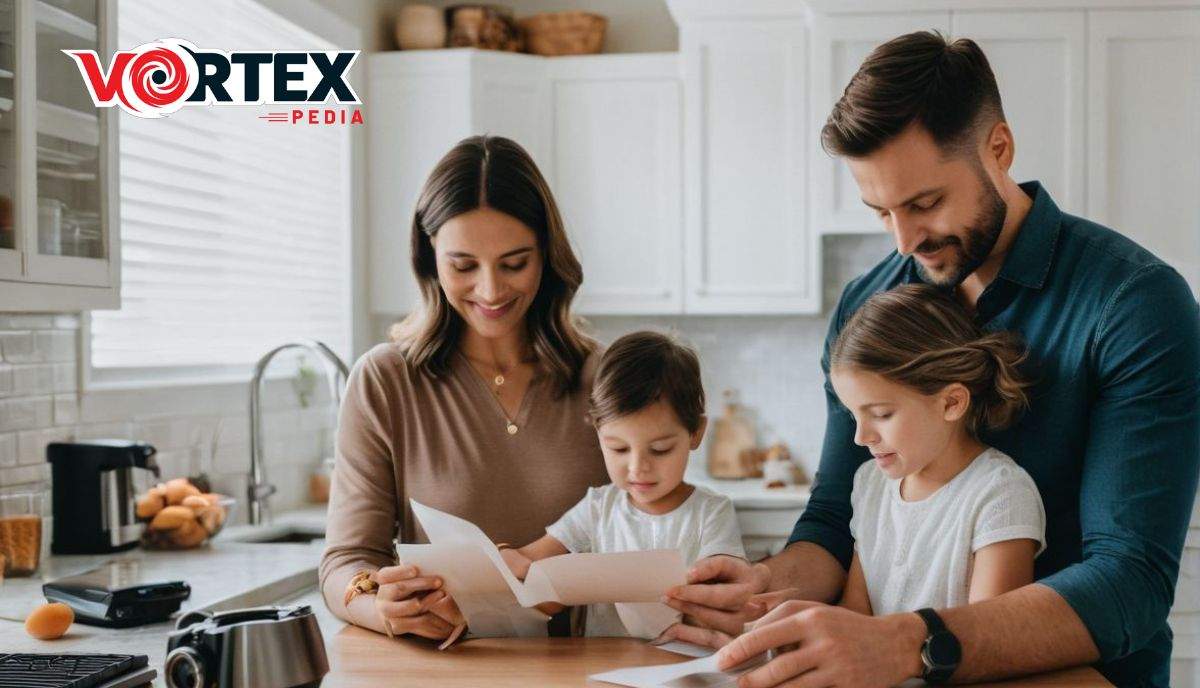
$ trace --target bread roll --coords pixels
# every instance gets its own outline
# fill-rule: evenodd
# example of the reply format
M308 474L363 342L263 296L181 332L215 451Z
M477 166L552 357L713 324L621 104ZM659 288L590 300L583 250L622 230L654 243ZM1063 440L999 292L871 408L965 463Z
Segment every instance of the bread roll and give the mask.
M168 506L157 513L149 525L150 528L156 530L171 530L176 529L189 522L194 523L196 521L194 513L190 508L182 506Z
M151 519L165 507L165 498L159 494L151 493L147 493L137 499L136 506L136 516L140 519Z

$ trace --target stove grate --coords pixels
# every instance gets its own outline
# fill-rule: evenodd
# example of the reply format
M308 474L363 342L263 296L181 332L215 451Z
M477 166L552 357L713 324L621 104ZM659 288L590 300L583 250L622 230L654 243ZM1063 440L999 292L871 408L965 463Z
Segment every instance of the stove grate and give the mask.
M121 675L146 666L148 662L147 655L85 654L0 654L0 688L92 688Z

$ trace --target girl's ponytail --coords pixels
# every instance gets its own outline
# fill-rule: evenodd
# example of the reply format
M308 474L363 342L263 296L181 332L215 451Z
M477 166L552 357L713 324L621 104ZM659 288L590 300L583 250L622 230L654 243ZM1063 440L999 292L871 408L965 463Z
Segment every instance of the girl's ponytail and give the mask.
M1027 353L1019 337L1009 332L987 333L970 344L989 359L990 377L979 381L979 388L985 390L976 401L979 413L977 422L986 428L999 429L1011 425L1023 410L1028 407L1028 397L1025 390L1031 384L1018 368L1027 359Z

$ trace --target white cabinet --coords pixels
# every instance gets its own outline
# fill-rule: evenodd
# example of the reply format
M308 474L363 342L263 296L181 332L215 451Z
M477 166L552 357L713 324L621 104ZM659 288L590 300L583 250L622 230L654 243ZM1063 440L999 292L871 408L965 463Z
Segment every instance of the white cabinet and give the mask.
M119 246L116 112L93 105L76 65L61 52L65 49L97 49L106 65L115 46L115 3L102 0L81 0L64 5L36 0L8 0L0 3L0 311L69 310L119 307Z
M1086 44L1085 11L1067 12L955 12L952 18L952 36L972 38L981 46L996 76L1007 121L1014 132L1016 154L1010 174L1018 182L1040 180L1062 210L1075 214L1084 214L1085 162L1085 128Z
M368 185L370 240L370 301L372 312L403 315L419 303L419 295L412 274L410 247L413 213L417 196L437 161L459 141L471 135L487 133L509 137L523 145L544 169L542 107L544 96L540 59L529 56L470 50L440 50L371 54L368 64L368 88L366 120L368 143Z
M839 15L817 14L813 21L813 104L811 124L805 135L811 146L810 165L812 184L812 226L817 233L875 233L884 230L881 221L862 201L857 185L844 161L825 153L820 144L820 132L832 108L841 97L848 82L871 51L880 44L903 34L921 30L934 30L949 36L950 12L913 12L902 14Z
M1089 63L1087 217L1125 233L1174 266L1188 279L1195 293L1200 291L1200 130L1200 9L1135 12L1095 11L1089 15Z
M681 96L677 55L659 54L564 58L547 60L552 128L550 155L551 185L584 272L584 281L575 303L576 310L584 314L679 313L683 308L683 260Z
M371 303L372 312L395 315L409 312L420 300L410 266L411 222L416 199L433 166L455 143L468 136L485 133L509 137L527 148L548 181L584 269L584 281L575 306L583 314L681 313L683 309L682 112L678 59L674 53L550 58L471 50L443 50L379 54L370 58L368 104Z
M724 8L690 0L674 0L668 3L679 26L684 81L685 274L685 313L816 313L821 305L819 257L807 223L808 80L808 26L803 7L796 3L761 0L727 4Z

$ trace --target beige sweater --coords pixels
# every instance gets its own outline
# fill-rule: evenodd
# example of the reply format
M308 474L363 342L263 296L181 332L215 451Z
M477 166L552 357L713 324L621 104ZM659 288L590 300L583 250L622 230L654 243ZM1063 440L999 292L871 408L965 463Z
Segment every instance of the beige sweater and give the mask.
M514 422L520 430L510 435L500 403L462 355L454 355L449 373L436 379L408 365L396 344L379 344L358 360L351 374L339 418L336 462L328 510L327 545L320 566L320 584L327 607L339 618L383 632L365 600L352 604L353 614L343 602L346 585L356 571L394 565L393 537L405 542L427 542L412 515L409 498L476 523L493 541L524 545L544 535L544 530L584 496L588 487L605 484L608 479L595 430L586 419L587 401L600 352L593 353L585 364L581 389L559 397L545 375L533 379Z

